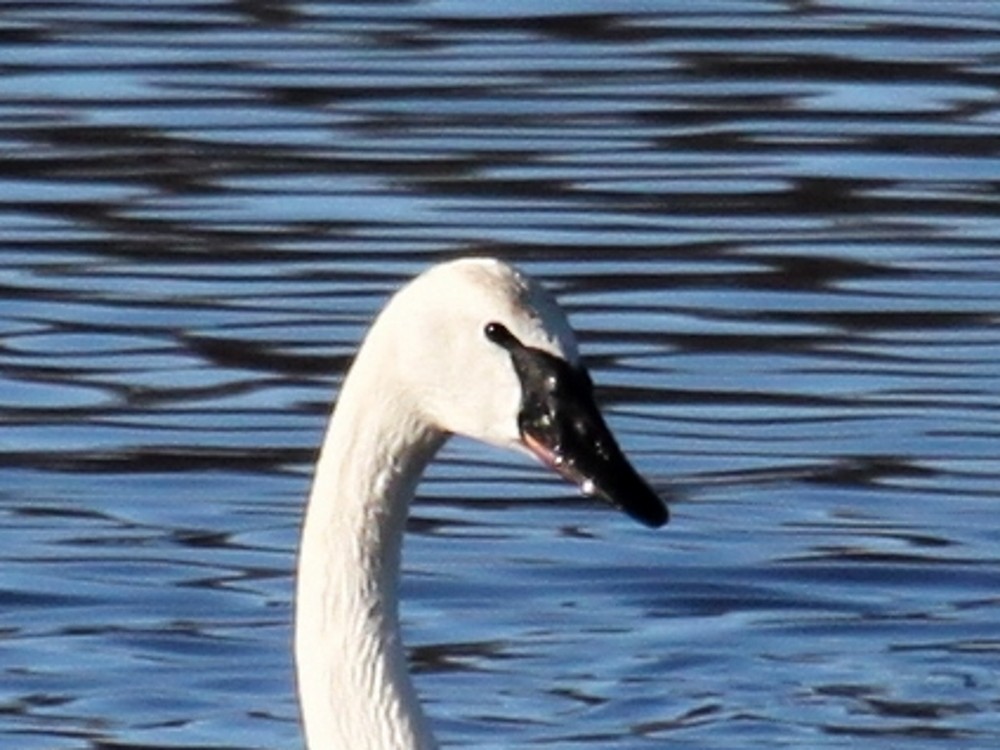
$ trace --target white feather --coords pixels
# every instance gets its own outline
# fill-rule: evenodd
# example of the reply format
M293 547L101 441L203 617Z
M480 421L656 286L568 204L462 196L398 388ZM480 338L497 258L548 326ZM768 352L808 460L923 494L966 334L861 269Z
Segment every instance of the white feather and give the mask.
M436 747L410 681L399 631L397 589L403 533L410 501L423 469L450 434L458 433L500 446L520 448L517 415L522 392L508 353L484 337L484 326L499 321L524 343L576 363L578 357L575 339L564 314L543 288L506 264L490 259L467 259L435 266L396 293L372 326L343 385L321 449L303 528L298 568L295 638L297 677L307 744L310 750L429 750Z

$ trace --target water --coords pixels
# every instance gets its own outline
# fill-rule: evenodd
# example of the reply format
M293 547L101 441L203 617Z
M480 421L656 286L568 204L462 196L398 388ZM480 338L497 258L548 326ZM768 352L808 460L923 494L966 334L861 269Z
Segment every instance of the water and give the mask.
M503 2L293 3L108 1L11 3L0 8L0 747L21 750L301 747L289 652L290 595L299 516L330 401L365 324L395 285L435 260L467 253L496 253L547 279L571 312L615 429L642 472L677 495L671 526L655 533L583 500L530 462L456 440L424 481L406 551L405 620L422 695L446 746L489 748L995 748L1000 742L1000 526L997 522L1000 391L999 9L993 0L824 2Z

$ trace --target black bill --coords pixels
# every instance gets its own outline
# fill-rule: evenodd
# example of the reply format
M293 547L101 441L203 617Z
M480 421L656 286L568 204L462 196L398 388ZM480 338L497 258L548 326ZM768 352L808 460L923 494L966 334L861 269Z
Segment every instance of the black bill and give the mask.
M572 367L565 361L541 350L525 346L502 325L490 322L485 331L488 338L509 352L522 386L522 403L518 421L522 441L535 455L565 478L578 486L585 494L599 498L648 526L660 527L670 518L666 505L633 468L618 446L595 403L592 383L585 369Z

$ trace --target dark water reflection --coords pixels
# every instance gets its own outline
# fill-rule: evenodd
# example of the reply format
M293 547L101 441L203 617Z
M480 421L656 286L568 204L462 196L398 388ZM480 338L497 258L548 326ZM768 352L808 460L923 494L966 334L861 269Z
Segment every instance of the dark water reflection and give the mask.
M422 692L448 745L482 747L995 747L1000 739L1000 527L996 522L1000 396L999 10L991 0L831 2L551 3L137 3L9 3L0 8L0 556L0 746L13 748L300 747L287 640L298 518L331 395L371 314L400 281L435 260L465 253L500 254L549 279L571 311L616 427L642 470L678 496L672 526L655 535L580 502L534 466L463 441L450 446L425 483L409 539L406 615Z

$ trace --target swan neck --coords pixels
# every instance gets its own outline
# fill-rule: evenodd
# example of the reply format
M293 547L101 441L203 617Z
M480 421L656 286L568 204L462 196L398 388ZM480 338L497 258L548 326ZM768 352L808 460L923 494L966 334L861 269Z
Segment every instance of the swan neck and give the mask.
M429 424L397 394L371 387L373 380L354 370L345 383L321 450L303 529L296 606L296 667L308 750L431 750L436 747L412 687L400 634L397 597L402 545L410 501L424 468L446 438Z

